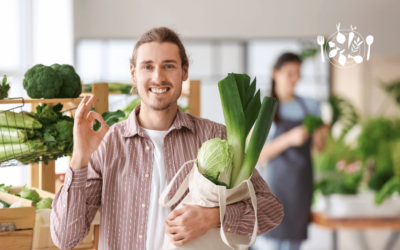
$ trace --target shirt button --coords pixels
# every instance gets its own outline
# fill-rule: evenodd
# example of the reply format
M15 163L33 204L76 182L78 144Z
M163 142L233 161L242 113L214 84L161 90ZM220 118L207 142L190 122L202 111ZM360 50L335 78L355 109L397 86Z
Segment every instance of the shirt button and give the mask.
M249 236L253 235L251 234L253 233L248 233Z
M231 231L231 228L228 228L227 230L228 232Z
M145 204L142 204L143 209L145 206Z
M69 183L71 180L71 178L68 178Z
M149 146L145 146L147 147L145 148L147 151L151 149L150 148Z
M142 237L142 235L139 235L140 240Z
M65 208L66 206L64 203L63 207Z
M149 176L149 174L145 174L145 177L148 178Z

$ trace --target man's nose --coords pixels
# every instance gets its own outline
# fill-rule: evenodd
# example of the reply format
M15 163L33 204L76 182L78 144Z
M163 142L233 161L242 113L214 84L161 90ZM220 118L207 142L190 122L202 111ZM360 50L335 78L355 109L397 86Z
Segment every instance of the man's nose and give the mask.
M162 69L163 68L157 67L155 71L154 69L153 78L153 82L160 84L162 84L166 79L164 75L164 73Z

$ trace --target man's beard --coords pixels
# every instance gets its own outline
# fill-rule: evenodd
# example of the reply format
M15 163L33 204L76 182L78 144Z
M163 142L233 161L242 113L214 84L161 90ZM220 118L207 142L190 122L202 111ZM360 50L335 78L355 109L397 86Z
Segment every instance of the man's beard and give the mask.
M165 104L161 103L159 104L161 105L150 105L142 98L140 92L138 87L138 94L142 101L149 107L153 110L157 111L161 111L166 110L170 108L171 104L176 103L180 96L182 91L182 83L181 85L181 89L179 94L176 99L171 101L171 102ZM169 85L168 87L170 87Z

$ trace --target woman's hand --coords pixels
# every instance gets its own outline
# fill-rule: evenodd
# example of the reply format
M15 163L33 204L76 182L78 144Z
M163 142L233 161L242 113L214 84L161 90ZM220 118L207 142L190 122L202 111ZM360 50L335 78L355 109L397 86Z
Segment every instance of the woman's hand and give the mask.
M309 135L304 125L300 125L291 129L285 133L285 136L288 142L288 145L294 147L300 146L304 144L307 140L309 137Z
M329 126L327 125L322 125L322 126L315 130L313 134L313 144L319 153L320 152L325 148L326 138L327 133L328 135L329 130Z
M73 140L74 144L73 149L73 155L71 161L70 167L73 169L78 169L88 165L91 156L96 150L99 146L105 135L109 131L109 126L105 122L101 115L93 111L89 111L95 99L94 95L89 99L87 95L83 99L79 105L75 114L73 134ZM91 129L91 122L97 119L101 124L101 129L97 132Z

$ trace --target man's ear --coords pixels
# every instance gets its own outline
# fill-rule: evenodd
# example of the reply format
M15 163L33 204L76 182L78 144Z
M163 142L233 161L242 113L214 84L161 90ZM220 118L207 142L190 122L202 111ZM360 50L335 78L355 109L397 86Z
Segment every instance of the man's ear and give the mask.
M183 66L183 79L181 80L186 81L188 78L188 65L184 65L186 66Z
M134 85L135 84L137 83L136 79L135 68L131 63L130 66L131 81Z

